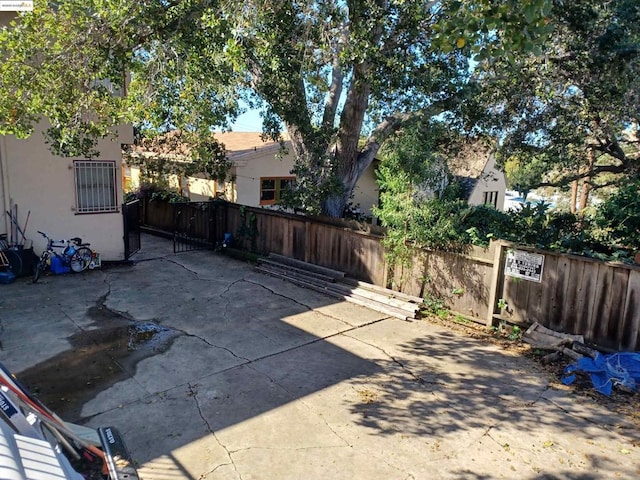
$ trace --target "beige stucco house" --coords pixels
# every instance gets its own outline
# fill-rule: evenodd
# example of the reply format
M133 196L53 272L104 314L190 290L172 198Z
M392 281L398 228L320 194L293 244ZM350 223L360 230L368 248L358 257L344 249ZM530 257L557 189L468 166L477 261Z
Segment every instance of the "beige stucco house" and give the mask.
M230 201L248 206L272 208L280 198L282 192L295 178L291 173L294 160L293 155L288 152L289 143L285 140L285 153L283 154L279 142L263 141L260 133L238 132L215 133L215 139L224 144L231 167L224 182L212 180L202 176L191 176L181 179L174 176L168 179L171 184L180 189L182 194L186 196L192 201L205 201L211 198L222 196ZM124 180L127 188L133 190L140 185L140 168L134 165L125 166ZM144 156L156 154L139 147L134 147L135 154ZM175 155L175 161L189 161L187 156ZM170 159L172 155L163 155Z
M46 245L44 238L37 234L38 229L54 238L59 239L77 236L90 243L92 248L100 253L102 260L115 261L124 259L124 229L121 209L123 198L121 171L121 143L133 142L131 126L118 129L117 141L103 140L99 142L98 149L102 155L98 158L64 158L53 155L44 142L43 131L47 126L43 121L29 139L21 140L11 136L0 136L0 220L0 233L12 234L11 220L6 211L14 212L17 205L18 223L22 229L29 215L29 219L25 233L27 244L32 241L35 252L39 254Z
M37 255L44 249L46 242L36 231L43 231L57 240L77 236L90 243L92 248L100 253L102 260L115 261L124 259L124 228L122 210L123 195L122 184L122 144L134 142L132 126L123 126L117 129L113 139L100 140L98 147L100 158L64 158L53 155L45 143L43 133L50 125L43 119L28 139L18 139L12 135L0 136L0 234L6 234L10 240L15 235L14 243L22 243L22 235L18 234L7 212L14 213L17 209L17 221L21 229L25 228L25 246L32 244ZM6 25L16 16L15 12L3 11L0 15L0 25Z
M281 193L295 178L291 173L294 161L289 142L285 141L285 153L282 155L280 143L271 141L263 142L260 133L244 132L216 133L215 137L224 144L227 151L228 157L232 164L228 177L228 181L223 184L192 178L188 178L188 195L193 200L200 200L213 196L221 190L227 200L244 205L258 207L272 207L280 199ZM211 192L213 186L215 191Z

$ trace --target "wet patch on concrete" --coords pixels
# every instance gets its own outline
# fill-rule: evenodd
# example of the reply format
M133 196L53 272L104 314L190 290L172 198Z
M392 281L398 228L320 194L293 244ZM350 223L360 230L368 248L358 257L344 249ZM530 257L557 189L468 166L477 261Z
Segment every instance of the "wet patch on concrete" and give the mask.
M137 363L146 358L166 351L171 345L174 339L183 333L149 322L136 322L108 309L100 300L97 305L90 308L87 314L94 322L91 329L80 331L68 339L73 348L21 372L18 376L19 381L24 385L48 407L67 421L76 422L80 420L82 406L102 391L134 374Z

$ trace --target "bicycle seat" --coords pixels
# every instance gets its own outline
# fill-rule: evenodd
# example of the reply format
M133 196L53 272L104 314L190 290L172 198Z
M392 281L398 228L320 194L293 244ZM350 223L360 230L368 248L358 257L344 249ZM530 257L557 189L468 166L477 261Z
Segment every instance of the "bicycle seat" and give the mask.
M75 238L71 238L70 240L75 243L78 244L78 245L82 243L82 239L78 237L73 237Z

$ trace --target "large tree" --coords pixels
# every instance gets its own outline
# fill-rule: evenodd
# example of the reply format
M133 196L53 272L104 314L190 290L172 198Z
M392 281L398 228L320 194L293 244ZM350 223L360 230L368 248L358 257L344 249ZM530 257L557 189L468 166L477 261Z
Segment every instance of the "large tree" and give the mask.
M590 190L626 181L627 177L638 177L640 170L640 6L637 0L615 0L604 2L593 0L577 0L570 2L555 1L551 16L554 32L543 46L544 55L516 53L508 62L500 60L488 62L477 78L485 86L478 100L483 100L487 109L482 116L484 126L490 125L502 139L500 161L520 179L518 189L525 190L541 186L573 187L572 205L586 206ZM578 181L582 192L578 200Z
M65 155L94 154L92 139L108 133L110 127L124 121L136 121L141 128L159 130L181 129L193 133L194 140L208 134L213 126L226 126L237 112L235 100L239 97L264 110L266 133L277 138L281 122L286 127L295 155L299 189L306 194L304 208L340 217L359 176L371 163L384 140L404 122L419 116L433 117L453 110L464 102L469 72L468 59L473 55L481 58L499 58L519 49L529 49L547 29L550 0L517 0L425 1L387 0L245 1L185 0L181 1L71 0L54 2L36 1L36 10L0 33L0 56L8 60L0 68L0 133L29 134L41 114L50 119L49 139L56 150ZM131 71L134 78L125 95L115 98L113 91L124 91L123 71Z

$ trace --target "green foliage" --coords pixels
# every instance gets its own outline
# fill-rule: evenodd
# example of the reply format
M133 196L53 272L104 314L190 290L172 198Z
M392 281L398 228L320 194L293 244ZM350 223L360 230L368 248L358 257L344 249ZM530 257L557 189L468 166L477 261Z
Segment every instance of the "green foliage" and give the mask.
M520 339L522 334L521 329L519 326L515 325L511 328L511 330L508 336L508 339L512 341L516 341Z
M15 134L19 139L29 136L42 115L52 124L46 131L46 140L53 152L62 156L96 156L97 139L113 134L114 126L133 119L128 115L127 100L120 94L124 85L124 65L132 50L124 20L137 8L136 1L118 8L108 1L83 2L74 0L52 4L45 2L35 2L34 12L22 14L7 27L0 29L0 79L0 134ZM119 26L121 30L115 36L113 29Z
M299 189L299 205L307 211L341 215L360 175L371 164L382 142L408 119L420 116L432 119L447 111L451 114L468 99L469 59L510 58L515 50L536 50L537 42L548 35L551 0L475 0L468 2L445 0L436 2L395 0L383 2L373 0L289 2L214 2L203 0L164 2L105 0L43 2L31 13L20 15L19 23L0 31L0 56L5 60L0 68L0 132L28 136L41 116L48 118L52 128L48 133L51 149L63 155L95 156L96 139L114 133L114 126L133 121L141 131L164 132L178 129L205 138L214 127L225 126L238 114L237 101L240 97L264 112L266 134L277 139L281 123L287 128L298 163L296 172L306 190ZM125 85L125 73L131 73L131 84ZM366 142L358 144L363 134L371 134Z
M453 148L454 140L446 134L440 123L411 125L392 137L384 146L381 163L378 169L378 180L380 188L380 207L374 209L374 213L388 230L384 241L388 258L392 264L408 264L410 257L410 244L423 248L456 251L463 249L465 241L461 239L461 219L466 207L465 202L456 199L453 192L455 188L449 186L450 178L444 153Z
M509 184L523 193L538 186L566 186L578 178L589 178L593 188L598 189L637 171L640 165L640 151L637 145L639 117L637 105L640 92L640 8L636 0L614 0L606 3L593 0L580 0L569 2L554 2L550 16L553 32L544 45L545 56L537 56L530 53L514 52L513 59L486 62L484 71L478 75L479 89L475 100L485 107L479 110L479 124L497 133L502 139L498 160L505 170Z
M598 206L593 217L594 227L593 235L601 241L612 246L626 247L635 251L640 251L640 181L634 181L623 186L607 200Z
M128 192L125 196L125 202L133 200L147 198L152 201L162 201L172 203L190 202L189 198L182 195L175 189L170 188L166 185L150 183L143 183L136 191Z
M525 200L529 192L543 181L545 170L548 167L543 163L534 155L513 155L503 161L504 171L508 189L518 191Z
M313 215L320 215L323 211L322 204L324 200L343 191L344 187L335 173L335 165L331 157L323 156L307 156L305 160L298 158L291 172L296 178L293 188L283 193L280 206Z
M246 207L242 206L240 208L240 225L236 234L236 239L242 246L247 238L250 243L249 252L257 252L257 238L259 234L257 226L257 216L251 211L247 217Z

